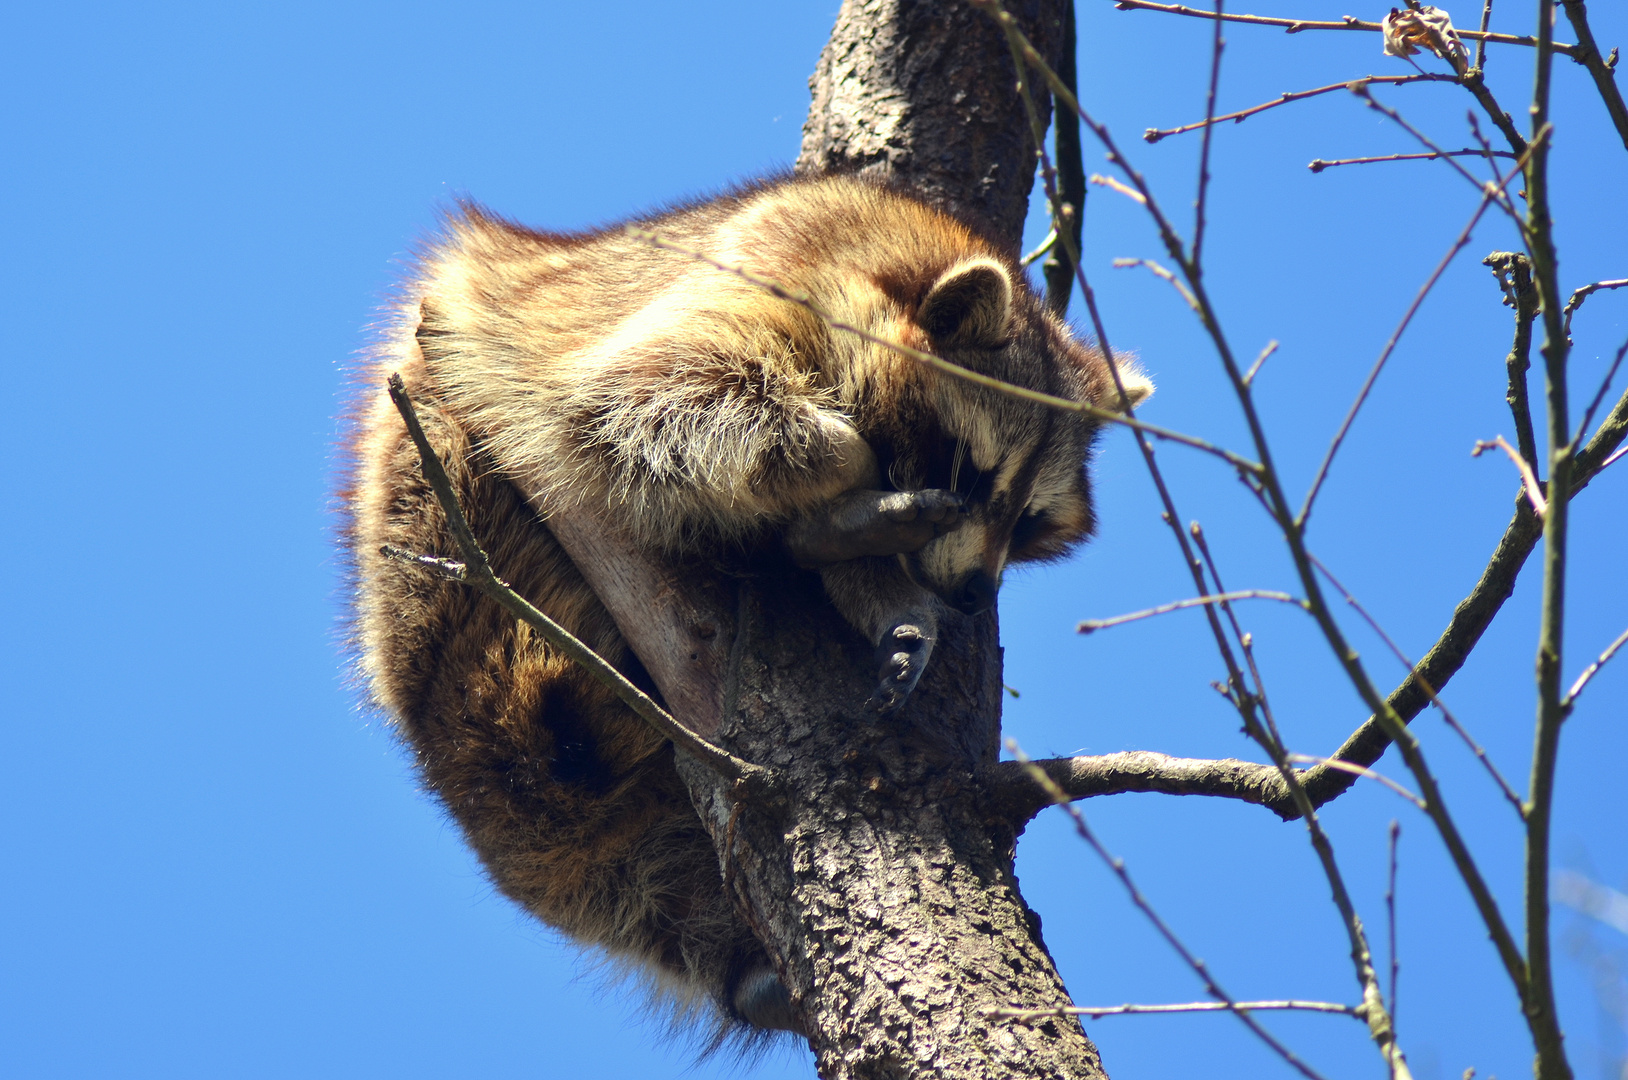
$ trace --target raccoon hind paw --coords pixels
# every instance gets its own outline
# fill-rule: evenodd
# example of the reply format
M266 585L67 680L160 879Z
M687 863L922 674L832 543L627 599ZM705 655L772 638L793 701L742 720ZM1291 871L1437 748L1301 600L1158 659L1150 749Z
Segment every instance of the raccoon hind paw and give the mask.
M867 703L867 710L880 714L892 713L904 704L921 678L932 650L932 639L913 623L900 623L884 635L876 650L876 658L880 667L878 684Z

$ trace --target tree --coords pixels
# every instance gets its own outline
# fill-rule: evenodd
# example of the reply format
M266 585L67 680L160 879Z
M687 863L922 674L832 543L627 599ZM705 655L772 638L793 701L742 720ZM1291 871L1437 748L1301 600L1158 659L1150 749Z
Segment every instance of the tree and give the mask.
M1305 819L1347 930L1363 1002L1357 1010L1394 1075L1406 1075L1372 951L1315 812L1396 743L1419 791L1414 797L1446 842L1520 994L1543 1076L1568 1076L1548 971L1548 819L1560 723L1588 678L1561 686L1559 644L1567 504L1614 456L1628 428L1628 397L1609 410L1587 443L1572 447L1565 398L1567 334L1544 189L1548 140L1547 71L1555 51L1545 34L1535 44L1540 73L1532 128L1522 135L1444 30L1419 12L1399 16L1395 47L1430 50L1453 69L1418 79L1455 82L1471 93L1508 146L1525 185L1527 254L1490 257L1518 317L1509 391L1518 441L1506 449L1530 474L1488 573L1414 672L1387 696L1355 656L1334 610L1339 584L1325 585L1304 533L1322 468L1302 509L1290 505L1252 401L1252 374L1233 352L1203 281L1203 181L1194 240L1181 240L1150 189L1098 127L1128 192L1152 213L1184 294L1210 334L1249 423L1253 457L1176 439L1228 461L1279 527L1303 595L1225 592L1201 531L1185 529L1161 481L1166 513L1228 672L1221 689L1272 764L1173 761L1152 755L1047 761L1040 766L1054 791L1021 766L996 762L1000 676L994 619L971 620L948 631L931 675L896 728L868 728L853 715L867 681L869 655L802 580L736 581L648 563L587 519L550 523L621 624L682 723L775 774L742 784L739 764L687 769L693 797L718 842L726 877L800 998L824 1076L1098 1074L1095 1050L1066 1014L1068 1001L1010 873L1011 844L1030 816L1053 797L1144 790L1226 795ZM1015 235L1048 103L1042 84L1069 106L1070 87L1056 73L1068 34L1062 6L1037 4L1006 13L994 2L968 7L847 4L819 69L801 166L841 162L890 173L958 207L975 209ZM1522 562L1547 534L1538 745L1528 798L1504 784L1526 825L1528 911L1525 951L1507 927L1406 724L1433 702L1510 593ZM1308 611L1372 716L1329 761L1299 771L1276 724L1234 605L1246 598L1282 599ZM1544 318L1552 456L1541 462L1523 395L1532 321ZM1042 167L1055 206L1062 267L1078 263L1078 230L1082 169L1053 172ZM1628 125L1608 67L1591 43L1582 4L1565 5L1580 42L1568 52L1588 68L1626 145ZM1521 217L1504 190L1516 169L1482 192L1476 219L1490 209ZM998 1027L995 1013L1016 1003L1026 1022ZM1354 90L1400 123L1363 80ZM1203 132L1206 158L1215 114L1213 88ZM1255 1022L1204 976L1222 1005ZM1220 69L1219 19L1210 70ZM1144 424L1143 454L1158 479ZM1381 30L1348 22L1329 29ZM1088 301L1099 338L1107 333Z

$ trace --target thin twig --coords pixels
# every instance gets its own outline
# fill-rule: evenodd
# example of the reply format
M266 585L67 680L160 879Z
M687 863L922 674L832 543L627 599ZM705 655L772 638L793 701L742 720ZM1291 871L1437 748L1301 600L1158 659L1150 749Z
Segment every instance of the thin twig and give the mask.
M1392 819L1388 829L1388 883L1385 899L1387 914L1388 948L1390 972L1389 997L1390 1012L1394 1025L1397 1016L1399 971L1400 967L1397 945L1396 895L1398 843L1401 829L1399 821Z
M1322 561L1313 556L1316 567L1385 644L1401 664L1409 670L1409 678L1422 688L1432 704L1442 713L1444 719L1482 764L1504 796L1513 806L1518 816L1524 820L1525 810L1523 802L1492 761L1486 750L1475 740L1441 699L1429 680L1421 673L1419 665L1410 660L1389 634Z
M1430 151L1431 156L1444 162L1486 197L1490 197L1511 217L1517 228L1524 228L1524 224L1513 204L1504 192L1508 182L1518 171L1518 167L1507 177L1499 177L1494 166L1495 184L1481 180L1454 160L1455 154L1445 151L1428 136L1405 119L1398 110L1386 105L1373 96L1366 86L1353 86L1353 93L1370 108L1384 115L1406 131ZM1469 151L1474 156L1486 156L1480 151ZM1523 157L1525 151L1512 156Z
M1603 58L1589 25L1584 0L1561 0L1578 40L1577 45L1569 47L1554 45L1554 50L1571 56L1587 68L1605 105L1612 122L1624 144L1628 149L1628 108L1614 78L1618 51L1613 47L1609 58Z
M1214 604L1224 604L1234 600L1247 599L1269 599L1304 608L1305 602L1287 593L1265 590L1244 590L1236 592L1205 596L1178 601L1123 615L1099 620L1082 620L1077 626L1077 632L1083 635L1099 630L1180 610Z
M1474 901L1508 973L1525 1000L1526 982L1525 964L1485 880L1462 838L1415 737L1368 677L1356 652L1348 644L1322 597L1302 536L1275 472L1260 417L1203 285L1189 270L1182 243L1154 198L1145 178L1128 163L1105 126L1095 122L1065 88L1060 92L1060 81L996 0L971 0L978 7L995 13L1021 61L1042 74L1059 102L1076 110L1144 199L1166 249L1183 270L1201 307L1201 317L1234 389L1260 456L1262 469L1258 477L1264 501L1280 527L1325 640L1389 741L1396 746L1424 790L1430 815ZM1401 1060L1366 952L1354 949L1371 1033L1396 1077L1406 1075L1406 1064ZM1314 809L1290 769L1284 777L1297 810L1308 818ZM1361 926L1347 917L1347 928L1357 942L1363 939ZM1627 414L1619 427L1611 427L1615 439L1628 435ZM1511 145L1527 146L1516 134ZM1222 641L1223 655L1230 654Z
M1506 151L1487 151L1472 148L1452 151L1434 151L1418 153L1406 153L1332 160L1315 159L1308 164L1308 169L1314 173L1319 173L1328 168L1339 166L1403 161L1430 160L1446 157L1466 156L1485 157L1489 155L1514 159L1516 155Z
M1512 595L1518 576L1541 536L1541 525L1524 496L1517 498L1514 514L1498 541L1475 586L1456 606L1448 623L1419 664L1417 676L1409 675L1387 695L1386 705L1401 723L1407 724L1428 706L1423 677L1436 688L1444 688L1459 671L1506 600ZM1570 492L1573 498L1607 467L1628 452L1628 391L1624 392L1583 449L1576 454L1576 470ZM1337 759L1371 765L1392 743L1391 728L1376 711L1346 739L1334 755ZM1304 778L1317 806L1325 804L1350 787L1349 774L1313 768ZM1267 805L1285 816L1298 812L1285 795Z
M1430 276L1419 290L1370 371L1324 456L1295 520L1300 529L1304 529L1316 498L1338 451L1383 368L1426 297L1456 256L1468 242L1474 229L1497 193L1502 191L1502 185L1488 185L1475 212ZM1502 183L1519 174L1519 164ZM1531 144L1535 147L1542 139L1546 129Z
M1590 295L1597 291L1628 287L1628 279L1616 279L1595 282L1584 286L1574 291L1563 308L1564 332L1570 337L1572 318L1574 313Z
M1628 641L1628 630L1612 642L1600 656L1583 671L1567 693L1562 703L1568 712L1575 706L1575 700L1582 690L1594 676Z
M1215 19L1205 117L1202 134L1195 206L1195 223L1191 251L1191 262L1195 268L1202 268L1202 253L1206 222L1206 210L1210 176L1209 166L1214 129L1213 123L1224 42L1222 31L1223 0L1214 0Z
M1338 1003L1290 1000L1240 1001L1230 1006L1223 1002L1198 1002L1178 1004L1145 1005L1129 1004L1117 1006L1085 1007L1079 1006L1027 1009L1016 1007L989 1010L985 1015L990 1019L1004 1019L1022 1022L1048 1017L1085 1016L1094 1019L1107 1016L1229 1011L1308 1011L1357 1017L1358 1007Z
M1179 293L1190 307L1197 309L1197 302L1188 288L1170 271L1153 260L1144 258L1114 258L1110 264L1115 268L1132 268L1141 266L1169 284Z
M1287 759L1297 763L1319 765L1355 776L1374 780L1410 802L1420 811L1428 811L1428 806L1425 800L1398 782L1370 768L1339 759L1302 754L1290 754Z
M1540 519L1547 514L1548 504L1541 486L1528 462L1501 434L1491 440L1478 440L1472 447L1471 456L1479 457L1488 449L1501 449L1511 460L1520 474L1525 494Z
M1145 195L1126 185L1117 179L1099 174L1092 174L1089 179L1091 184L1107 187L1145 206L1148 201Z
M1457 77L1441 73L1421 73L1416 74L1391 76L1370 75L1303 91L1285 92L1278 98L1238 111L1170 129L1148 128L1143 135L1145 142L1154 143L1168 137L1186 133L1226 122L1238 123L1256 114L1282 105L1341 90L1348 90L1356 83L1383 83L1395 85L1429 81L1457 83Z
M1019 261L1020 266L1027 267L1046 255L1054 246L1057 242L1058 234L1053 228L1035 249L1021 257Z
M1217 456L1239 470L1251 473L1260 471L1258 464L1204 440L1143 422L1130 415L1071 400L1003 381L958 365L935 355L895 342L837 318L805 292L789 288L776 280L749 270L743 266L721 262L701 251L670 241L657 232L629 225L629 235L662 250L674 252L738 277L815 315L831 328L851 334L957 378L1010 396L1052 408L1084 414L1098 420L1132 428L1162 440L1174 442Z
M514 591L492 571L487 556L468 525L449 478L422 427L400 374L392 374L388 380L389 395L404 421L421 460L422 469L445 516L448 528L465 558L462 564L394 549L389 557L405 558L453 580L473 586L539 632L550 643L617 695L624 703L660 733L721 776L736 782L736 792L742 797L765 794L770 782L769 770L736 757L694 733L669 714L601 656Z
M1484 71L1486 48L1486 35L1490 22L1493 0L1484 0L1483 9L1481 15L1474 63L1473 68L1478 72Z
M1066 316L1072 294L1075 274L1069 250L1080 251L1086 204L1087 188L1078 118L1066 109L1054 108L1052 118L1053 142L1058 172L1057 181L1059 204L1053 223L1054 232L1068 231L1073 244L1054 245L1042 268L1046 307L1060 317ZM1076 87L1077 42L1075 5L1071 0L1063 6L1063 24L1058 45L1060 52L1060 75L1071 90Z
M1573 455L1586 434L1595 414L1609 389L1628 351L1628 339L1618 349L1613 360L1601 382L1600 386L1587 408L1570 445Z
M1252 385L1254 379L1266 361L1279 347L1279 342L1275 339L1268 342L1251 366L1244 374L1243 380L1246 385Z
M1099 856L1121 883L1132 901L1169 945L1199 977L1208 993L1242 1021L1258 1037L1309 1080L1323 1080L1320 1075L1267 1031L1246 1011L1239 1011L1238 1002L1223 989L1211 974L1205 962L1190 951L1142 894L1129 873L1124 860L1111 854L1088 826L1083 814L1043 770L1033 765L1014 740L1006 739L1007 748L1019 762L1030 769L1031 776L1071 818L1077 835Z
M1289 34L1310 30L1337 30L1381 32L1383 28L1380 23L1363 21L1347 16L1338 22L1265 17L1239 14L1223 14L1218 16L1214 12L1173 4L1154 3L1149 0L1115 0L1115 7L1122 10L1151 10L1180 15L1214 19L1259 25L1284 27ZM1538 43L1535 37L1475 31L1459 30L1459 35L1467 39L1503 44L1534 46ZM1573 56L1577 46L1558 44L1553 45L1553 51Z

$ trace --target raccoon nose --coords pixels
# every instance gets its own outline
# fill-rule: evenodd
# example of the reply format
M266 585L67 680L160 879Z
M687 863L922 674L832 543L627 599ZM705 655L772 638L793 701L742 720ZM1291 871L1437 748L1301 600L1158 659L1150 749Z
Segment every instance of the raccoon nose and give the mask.
M958 609L970 615L980 614L993 607L998 589L998 580L986 571L980 570L971 576L962 588L954 603Z

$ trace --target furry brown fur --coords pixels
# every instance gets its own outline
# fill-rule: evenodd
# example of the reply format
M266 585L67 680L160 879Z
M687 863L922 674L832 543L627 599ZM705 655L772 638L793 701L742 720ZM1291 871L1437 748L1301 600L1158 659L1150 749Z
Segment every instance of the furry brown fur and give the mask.
M489 601L424 569L380 557L382 544L433 554L457 554L400 423L382 390L383 374L400 370L493 565L514 587L635 680L649 682L608 615L544 525L551 510L586 503L654 553L732 558L777 545L822 577L834 605L879 648L878 712L898 707L927 664L943 603L973 612L991 605L1006 561L1055 558L1090 533L1093 521L1085 466L1096 425L933 372L731 275L642 242L618 228L571 236L530 231L466 206L419 262L362 404L350 506L361 664L373 694L415 750L424 778L458 821L499 888L551 926L645 969L686 1002L715 1005L724 1026L794 1027L758 945L723 893L717 858L674 771L671 748L610 694ZM855 179L823 178L757 186L645 222L667 239L810 293L836 318L1013 383L1099 405L1117 401L1105 363L1041 308L1009 253L967 225L905 194ZM1151 388L1134 370L1122 371L1134 401Z

